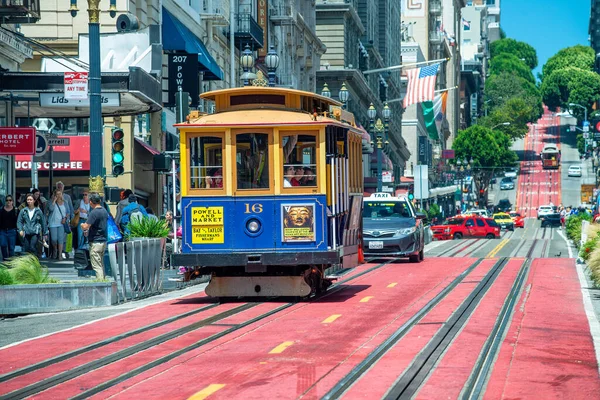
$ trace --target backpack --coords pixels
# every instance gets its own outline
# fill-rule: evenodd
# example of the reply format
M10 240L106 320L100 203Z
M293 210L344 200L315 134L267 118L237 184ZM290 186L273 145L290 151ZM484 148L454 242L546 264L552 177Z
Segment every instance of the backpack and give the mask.
M144 214L140 211L140 207L138 204L135 208L131 209L126 212L125 211L121 217L120 224L120 229L124 232L126 229L127 224L133 219L141 220L144 216Z

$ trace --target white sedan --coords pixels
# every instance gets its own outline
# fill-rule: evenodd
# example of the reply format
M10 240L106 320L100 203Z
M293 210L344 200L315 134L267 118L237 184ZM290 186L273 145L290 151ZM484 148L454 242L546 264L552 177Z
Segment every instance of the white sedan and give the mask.
M555 213L554 207L551 205L542 205L538 208L537 213L537 218L538 220L542 218L544 216Z
M568 176L571 177L581 177L582 175L582 169L580 165L573 165L569 167L568 172Z

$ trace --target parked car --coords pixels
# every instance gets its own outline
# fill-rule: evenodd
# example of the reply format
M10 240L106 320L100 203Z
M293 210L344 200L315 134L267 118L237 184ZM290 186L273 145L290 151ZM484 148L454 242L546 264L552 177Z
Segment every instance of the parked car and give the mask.
M520 214L516 212L510 212L509 214L513 221L515 229L516 228L524 228L524 226L525 218Z
M503 177L500 183L500 189L503 190L510 190L515 189L515 185L513 179L508 177L505 177L504 179Z
M542 205L538 208L537 213L537 219L540 220L543 216L547 215L552 214L555 212L554 207L550 205Z
M517 177L517 168L512 167L506 169L504 175L506 177L513 178Z
M363 199L363 248L365 256L381 256L408 257L411 262L421 262L424 257L425 236L424 225L425 214L418 213L410 201L404 197L393 197L389 194L378 193Z
M559 213L556 213L552 212L554 213L544 215L541 219L541 226L542 228L547 227L558 227L562 226L561 222L561 218Z
M496 207L497 212L508 212L512 209L512 205L508 199L501 199L498 203Z
M496 223L503 229L508 229L506 230L514 231L514 223L512 219L508 213L500 212L502 213L497 213L493 215L493 218Z
M444 224L432 226L431 229L433 234L434 240L438 240L459 239L471 237L483 237L491 239L496 238L500 236L500 228L493 219L475 216L463 217L465 216L458 216L447 220Z
M486 218L491 218L491 215L489 211L484 209L474 209L476 210L472 210L466 211L467 212L460 214L463 216L478 216Z
M582 175L582 169L580 165L573 165L569 167L568 172L568 176L571 177L581 177Z

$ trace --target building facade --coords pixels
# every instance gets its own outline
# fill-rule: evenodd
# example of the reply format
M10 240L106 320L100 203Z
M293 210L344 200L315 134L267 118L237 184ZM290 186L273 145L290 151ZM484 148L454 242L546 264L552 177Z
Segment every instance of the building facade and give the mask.
M392 0L369 1L365 0L318 0L316 4L317 17L316 22L317 35L325 45L327 50L321 59L320 67L317 73L317 92L327 87L333 97L342 100L340 96L343 87L348 90L349 96L344 106L355 115L357 124L365 129L363 144L364 162L365 190L372 192L377 189L377 139L370 126L378 119L384 120L382 112L387 101L391 110L386 133L382 134L383 168L392 178L392 182L385 182L382 189L390 191L404 173L410 153L402 133L402 110L400 101L402 82L399 70L384 70L387 68L397 66L401 63L401 33L397 28L401 13L400 3ZM367 112L371 103L377 111L377 116L372 122Z
M42 15L39 0L27 2L12 0L7 0L0 3L0 73L21 70L21 65L27 60L33 58L33 50L31 46L19 33L19 27L37 23ZM7 194L14 194L16 189L14 156L0 154L0 206L4 205L4 199ZM14 99L11 93L0 92L0 127L15 126L15 118L13 105Z

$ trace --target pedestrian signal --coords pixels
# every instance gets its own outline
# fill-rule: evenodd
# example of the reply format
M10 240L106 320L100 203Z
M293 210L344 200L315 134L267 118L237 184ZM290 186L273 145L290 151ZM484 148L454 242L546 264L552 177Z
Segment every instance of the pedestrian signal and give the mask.
M124 167L124 131L119 128L113 128L111 136L111 142L112 176L118 176L123 174L125 170Z

